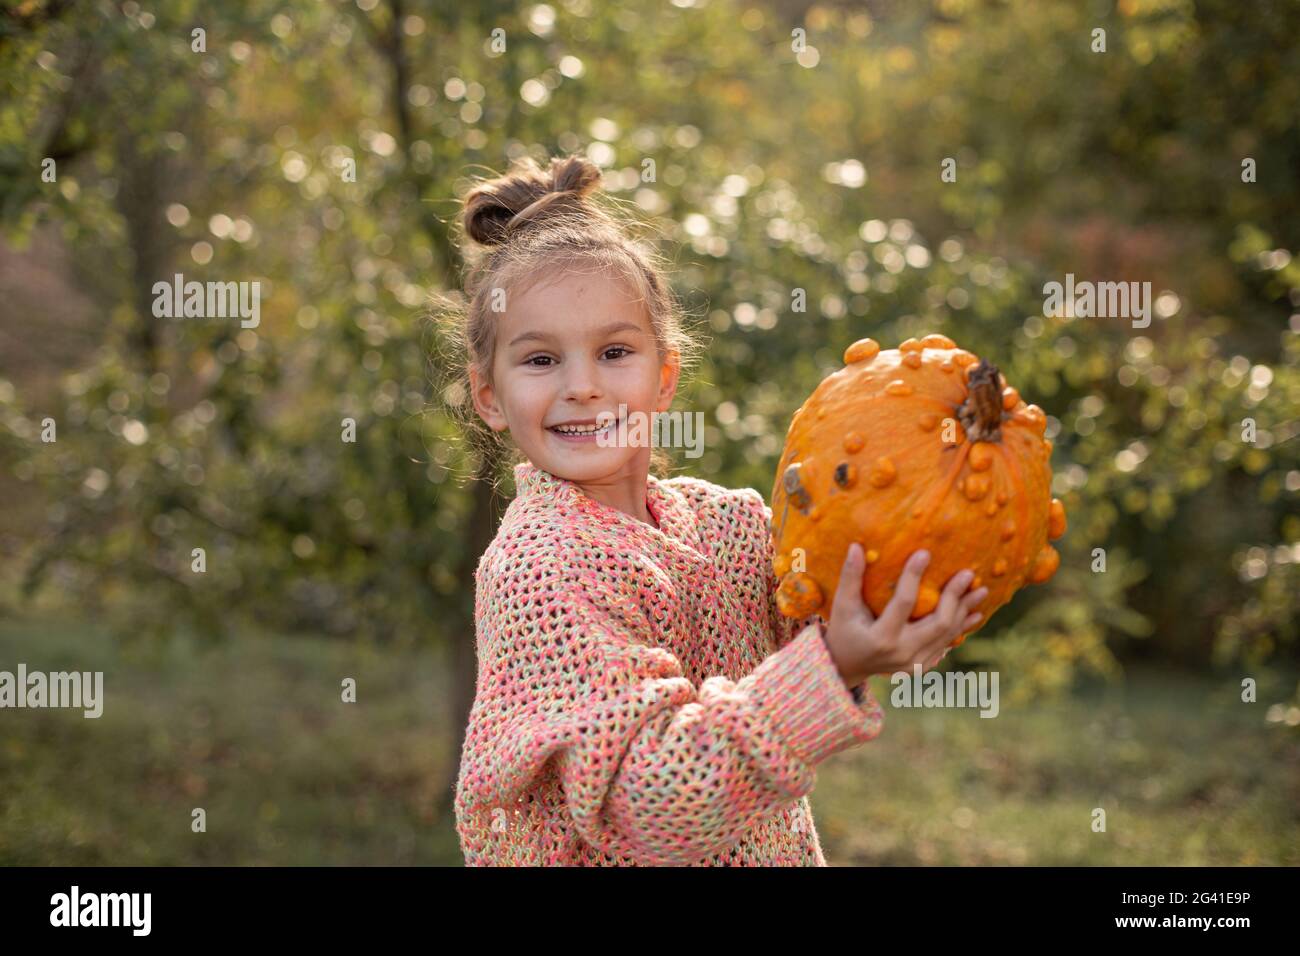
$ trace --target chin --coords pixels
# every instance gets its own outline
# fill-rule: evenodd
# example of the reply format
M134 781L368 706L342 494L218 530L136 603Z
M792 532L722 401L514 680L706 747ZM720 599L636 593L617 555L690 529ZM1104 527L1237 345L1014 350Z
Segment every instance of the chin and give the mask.
M605 477L614 473L623 467L627 462L615 455L607 454L617 449L599 449L589 453L582 453L566 455L550 455L545 458L555 467L540 466L556 475L575 481L581 481Z
M577 481L586 480L603 476L608 474L614 469L611 464L600 461L576 461L561 459L553 459L555 463L554 474Z

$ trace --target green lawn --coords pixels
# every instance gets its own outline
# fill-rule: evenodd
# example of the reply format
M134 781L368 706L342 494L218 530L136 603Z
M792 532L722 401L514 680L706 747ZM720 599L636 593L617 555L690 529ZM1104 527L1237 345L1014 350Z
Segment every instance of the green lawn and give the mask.
M1290 695L1296 683L1260 677L1260 704L1241 703L1239 682L1130 668L1123 685L1082 691L1062 700L980 719L977 711L888 710L880 738L823 763L812 801L825 852L831 864L974 865L1300 865L1300 729L1264 720L1268 701ZM1105 832L1092 831L1093 809L1105 809ZM890 685L877 677L876 689L883 702Z
M452 821L433 812L437 782L455 757L444 720L440 659L430 650L379 649L324 640L250 635L210 650L179 642L164 651L117 645L91 626L70 624L0 624L0 669L105 671L105 715L94 721L68 710L0 710L0 864L362 864L461 864ZM823 763L812 800L827 859L833 864L1300 864L1300 733L1263 719L1268 700L1277 699L1283 685L1261 687L1261 704L1240 704L1235 683L1131 671L1125 686L1084 692L1057 704L980 719L975 711L889 711L881 738ZM358 703L340 701L342 678L357 678ZM1091 810L1106 808L1107 833L1091 832ZM206 809L207 833L191 832L191 810Z
M20 660L31 670L104 670L104 716L90 720L71 710L0 710L0 863L117 865L252 864L303 865L461 863L453 825L433 815L438 776L453 755L439 731L442 693L437 657L429 650L395 652L319 639L249 636L208 651L180 645L160 655L141 648L117 648L108 638L85 627L32 628L0 623L0 669L13 670ZM357 679L357 703L341 702L342 678ZM207 832L191 832L191 811L200 806L207 812Z

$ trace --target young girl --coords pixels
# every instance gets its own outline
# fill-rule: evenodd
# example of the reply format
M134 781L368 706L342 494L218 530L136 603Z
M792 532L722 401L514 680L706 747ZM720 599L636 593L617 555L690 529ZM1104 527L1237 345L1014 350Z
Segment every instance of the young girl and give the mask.
M670 408L690 341L653 254L590 198L602 176L595 164L576 156L553 160L546 171L527 159L504 177L479 184L467 197L461 220L467 235L488 250L469 275L463 333L468 391L478 416L496 433L507 433L525 459L513 466L517 492L476 571L477 686L461 759L455 806L458 835L468 865L826 865L807 801L820 761L878 736L884 715L865 678L934 663L956 636L974 626L985 589L967 593L971 572L955 575L931 616L908 623L928 554L914 554L890 604L877 620L862 601L862 548L850 548L828 624L816 616L792 623L776 611L769 510L757 490L727 489L699 478L651 476L659 450L618 445L619 423L597 431L613 415L632 422Z

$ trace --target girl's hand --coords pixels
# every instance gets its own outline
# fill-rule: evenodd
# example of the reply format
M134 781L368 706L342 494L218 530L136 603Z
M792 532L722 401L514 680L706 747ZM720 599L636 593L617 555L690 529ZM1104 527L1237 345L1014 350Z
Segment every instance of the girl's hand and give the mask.
M916 663L930 668L940 661L955 638L976 625L983 615L972 610L988 595L987 587L966 593L974 573L963 569L949 580L934 611L922 619L910 621L924 570L931 555L923 549L913 553L905 565L894 594L878 620L862 598L862 580L865 564L861 545L852 543L844 562L825 636L827 647L846 686L854 687L871 675L910 671Z

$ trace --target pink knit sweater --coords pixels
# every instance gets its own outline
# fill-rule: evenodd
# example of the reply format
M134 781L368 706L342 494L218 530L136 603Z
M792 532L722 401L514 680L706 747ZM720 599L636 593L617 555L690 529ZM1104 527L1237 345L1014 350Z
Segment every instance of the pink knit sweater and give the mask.
M848 691L829 657L817 616L793 623L776 611L768 507L754 489L730 490L697 478L648 479L646 501L657 528L589 498L576 484L527 464L514 467L518 494L476 570L477 686L462 754L455 804L457 830L467 865L826 865L806 797L815 784L815 765L835 753L871 740L881 732L883 712L866 684Z

